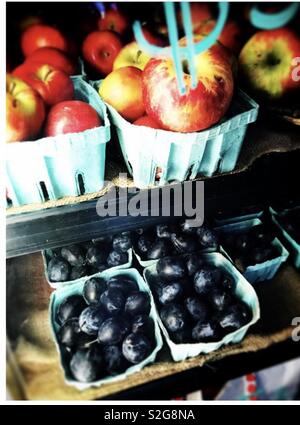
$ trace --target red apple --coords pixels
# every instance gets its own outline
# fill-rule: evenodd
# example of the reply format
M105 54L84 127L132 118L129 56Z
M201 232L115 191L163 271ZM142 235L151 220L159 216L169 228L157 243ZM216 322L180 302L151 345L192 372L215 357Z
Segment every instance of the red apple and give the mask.
M8 74L6 84L6 143L10 142L30 140L37 136L43 123L45 116L45 110L43 101L37 92L22 80Z
M146 115L145 115L133 122L134 125L143 126L149 127L155 129L160 129L160 127L158 123L153 119L150 117Z
M112 71L113 67L113 63L116 57L122 48L122 43L118 35L111 31L95 31L87 36L83 43L82 50L83 56L87 63L88 63L95 69L104 75L108 74Z
M205 21L212 18L212 12L209 4L200 2L193 2L191 3L190 4L190 10L193 29L194 30L196 29ZM183 28L182 16L181 15L181 10L179 10L178 15L178 19L180 27Z
M240 27L237 22L230 20L226 22L222 31L217 40L222 43L225 47L229 49L235 53L239 53L241 49L242 45L242 32ZM196 29L196 34L204 35L208 34L212 31L216 24L216 20L209 20L203 23Z
M130 121L135 121L144 114L145 110L142 95L142 71L135 67L127 66L129 67L123 67L113 71L104 79L99 89L99 94L105 102L112 106L126 119Z
M48 115L45 128L45 132L46 136L55 136L61 134L81 132L90 129L101 126L103 124L101 119L95 109L86 102L75 100L70 101L66 101L59 103L52 107Z
M36 50L26 59L26 63L37 62L41 64L47 64L56 68L64 72L69 75L74 75L76 72L76 67L73 61L69 58L67 54L55 48L51 47L44 47Z
M203 130L218 122L225 114L230 104L233 93L233 76L230 63L223 53L225 49L221 44L215 44L206 51L196 55L195 60L197 75L197 88L191 88L191 77L186 66L184 74L184 79L187 90L186 94L180 96L174 65L172 59L166 57L154 58L149 61L143 72L143 98L147 114L156 121L164 129L181 132L193 132ZM195 36L194 42L201 41L202 36ZM187 40L181 39L179 45L185 45Z
M129 29L129 21L127 17L121 12L118 10L111 9L107 11L106 11L103 17L101 16L98 21L98 29L102 31L104 30L108 30L113 31L122 35Z
M300 88L300 82L299 78L295 78L296 63L293 62L294 58L300 58L300 37L290 29L286 28L279 29L259 31L250 38L241 51L239 58L240 71L247 85L258 94L271 99L278 99L290 92Z
M64 51L68 51L68 44L67 40L60 31L53 27L47 25L38 24L29 26L22 34L21 37L21 45L22 51L25 57L29 56L31 54L36 50L42 47L53 47Z
M73 84L69 76L62 71L47 64L42 64L34 62L25 63L19 66L13 71L13 75L22 79L39 93L46 104L51 106L62 101L73 99L74 95L74 89Z

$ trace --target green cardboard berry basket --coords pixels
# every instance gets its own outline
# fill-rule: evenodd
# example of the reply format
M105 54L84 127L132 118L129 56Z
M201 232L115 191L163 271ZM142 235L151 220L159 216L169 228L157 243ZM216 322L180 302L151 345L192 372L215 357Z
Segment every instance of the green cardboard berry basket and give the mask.
M283 216L289 212L291 210L285 210L281 212L279 212L275 211L272 207L269 207L273 223L277 226L283 239L285 244L293 259L294 265L296 268L300 268L300 244L297 243L278 221L278 217ZM297 207L292 209L299 209L299 214L300 212L300 207Z
M84 101L89 104L97 111L103 122L102 126L77 133L72 133L51 137L46 137L33 141L25 141L6 144L6 187L13 207L32 203L58 199L65 196L76 196L99 191L104 185L106 144L110 139L110 125L106 107L95 90L80 76L71 77L74 87L75 99Z
M57 349L60 356L60 364L64 374L65 382L81 391L93 387L99 387L104 384L111 383L124 379L128 376L143 369L147 365L154 362L157 354L160 350L162 348L163 342L159 326L158 325L157 314L153 298L151 292L142 277L136 269L129 269L125 270L111 270L100 273L94 276L106 279L120 275L125 275L135 280L138 285L140 290L149 293L151 304L150 316L153 320L154 326L156 343L155 347L148 357L138 364L130 367L123 373L116 376L106 377L90 383L84 383L76 381L71 375L68 368L66 355L60 348L57 337L57 333L59 329L59 324L56 320L58 307L65 298L71 295L82 294L84 284L87 278L82 278L71 285L62 287L56 290L51 294L49 310L51 327Z
M282 264L288 259L289 253L283 245L278 238L274 238L272 245L278 250L279 254L276 258L254 265L248 266L243 274L247 281L253 284L257 282L268 280L272 279L275 275ZM262 224L262 221L256 217L256 219L246 220L241 222L229 224L223 226L217 227L214 230L218 233L233 233L231 234L238 233L242 231L246 231L254 226ZM222 247L222 252L232 261L229 253L228 253Z
M127 121L111 106L107 104L112 124L115 126L123 156L129 172L133 176L135 187L144 188L153 185L162 185L176 181L182 181L195 178L197 174L204 176L211 176L217 172L223 173L231 171L235 168L248 125L256 120L258 113L258 104L240 89L235 94L230 108L226 115L220 123L204 131L189 133L182 133L155 129L143 126L136 126ZM89 81L98 90L101 81ZM159 182L155 181L158 169L162 170Z
M220 341L207 343L193 343L177 344L172 341L167 330L158 315L158 322L164 336L170 349L172 357L175 361L181 361L191 357L194 357L200 354L206 354L217 350L223 346L241 342L250 327L260 319L260 310L258 298L254 289L249 283L233 265L229 260L219 253L208 253L202 254L198 254L209 264L216 266L231 276L235 283L235 292L236 296L248 305L252 314L252 318L250 322L239 329L224 336ZM151 276L156 276L156 266L152 265L144 270L144 277L147 283L151 282Z

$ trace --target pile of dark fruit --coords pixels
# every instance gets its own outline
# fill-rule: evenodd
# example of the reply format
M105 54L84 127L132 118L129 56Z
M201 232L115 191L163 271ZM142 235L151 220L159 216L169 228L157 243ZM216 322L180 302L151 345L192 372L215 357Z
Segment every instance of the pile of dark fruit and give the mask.
M148 260L156 260L163 257L193 252L202 250L217 251L219 247L219 243L216 233L207 226L195 227L190 227L188 220L177 223L167 224L161 224L144 230L140 229L136 231L136 236L134 242L134 249L143 261Z
M263 225L255 225L248 230L236 233L226 233L220 235L221 243L225 250L234 262L238 269L244 272L248 266L252 266L279 257L280 253L278 249L272 243L275 237L275 233Z
M131 236L130 232L125 232L110 237L100 238L96 240L46 251L45 253L49 262L47 268L48 277L51 282L62 282L70 280L74 280L85 276L89 276L107 269L124 264L128 263L128 250L132 247Z
M296 210L293 210L284 215L280 217L277 217L277 220L281 225L298 244L300 244L300 208Z
M251 321L251 312L248 306L235 296L235 283L231 276L213 265L209 264L198 254L175 257L167 257L159 260L156 265L156 273L147 277L155 298L161 319L169 334L170 339L176 343L203 343L220 341L225 335L239 329Z
M154 326L153 320L149 315L151 306L149 294L140 290L136 282L125 274L113 277L106 281L101 278L91 278L85 282L82 295L73 295L64 299L57 309L56 321L60 326L57 336L60 346L69 365L69 374L76 380L80 382L92 382L110 376L120 374L131 366L139 363L149 356L155 347Z

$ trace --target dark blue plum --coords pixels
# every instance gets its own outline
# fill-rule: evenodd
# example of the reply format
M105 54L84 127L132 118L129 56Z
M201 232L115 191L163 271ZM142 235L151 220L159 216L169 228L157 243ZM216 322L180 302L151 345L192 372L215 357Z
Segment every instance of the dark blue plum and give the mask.
M131 327L133 333L140 332L144 333L145 335L152 336L154 332L154 324L153 320L150 316L143 314L142 315L138 315L132 318Z
M78 245L72 245L61 248L61 256L72 266L78 266L76 267L83 266L85 263L85 257L83 252L80 246Z
M130 232L125 232L118 235L114 236L112 245L114 250L121 253L126 253L132 246L131 237Z
M208 303L195 297L188 297L185 301L185 305L187 309L187 310L193 319L197 321L203 321L203 322L207 320L210 314L210 310L208 306Z
M115 267L124 264L128 262L128 254L126 253L117 252L116 250L110 252L107 258L107 265L110 267Z
M125 359L122 353L122 349L119 346L115 345L108 345L103 348L104 362L105 360L106 369L110 376L111 375L117 375L123 372L128 368L129 364Z
M139 291L129 295L127 299L126 298L125 309L125 313L131 316L135 316L141 314L149 314L151 307L150 298L148 294L145 292Z
M71 295L63 300L60 304L57 311L57 321L61 324L62 324L67 320L73 318L78 318L82 311L86 306L86 304L84 300L81 295Z
M93 305L88 307L83 310L79 317L79 325L81 330L85 333L89 335L97 335L100 325L102 324L106 317L105 313L104 313L102 308L97 305Z
M53 257L49 262L47 268L47 273L50 281L53 282L63 282L69 280L69 279L71 268L68 262L61 258L57 257Z
M219 341L221 338L221 334L218 326L215 322L209 321L211 322L205 322L199 321L194 327L192 330L192 337L195 342L212 342Z
M207 294L218 285L221 279L222 275L221 270L216 267L212 265L203 265L196 273L194 276L194 287L196 292L200 295L205 295Z
M124 295L123 291L113 288L109 288L109 289L103 292L100 297L100 302L103 306L109 315L114 316L121 314L123 312L126 299Z
M158 298L159 302L163 305L165 305L172 302L178 301L183 293L183 287L181 283L179 282L168 282L166 283L161 285L157 288Z
M173 303L172 304L168 304L161 309L160 314L161 319L168 331L172 332L176 332L185 328L188 322L188 318L187 313L183 306Z
M144 360L144 359L148 357L151 351L151 343L145 335L141 333L130 333L124 340L122 346L122 352L124 356L129 362L133 364L137 364Z
M91 278L86 281L84 285L83 292L83 296L88 305L95 304L99 303L101 294L107 289L106 281L102 278L94 277L96 278Z
M120 290L126 295L127 295L131 292L138 291L139 289L138 285L133 279L126 275L118 275L113 277L112 277L108 280L107 285L109 289L116 289Z
M102 376L104 364L102 354L99 348L95 346L93 346L87 349L81 349L76 352L72 357L70 363L70 370L75 380L85 383L94 382Z
M157 272L159 276L167 281L177 280L182 278L185 276L186 272L185 264L183 258L166 257L162 258L157 262L156 267Z
M98 334L98 340L100 344L107 345L114 345L120 343L124 338L130 331L130 323L125 317L119 316L111 317L104 321L100 327Z

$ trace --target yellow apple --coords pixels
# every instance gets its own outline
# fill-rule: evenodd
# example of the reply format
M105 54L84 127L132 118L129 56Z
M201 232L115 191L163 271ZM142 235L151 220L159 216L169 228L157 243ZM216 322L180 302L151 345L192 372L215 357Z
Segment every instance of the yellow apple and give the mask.
M117 56L114 61L113 66L113 71L120 68L129 66L133 66L141 70L143 70L151 57L143 51L142 51L137 42L133 41L122 48Z

